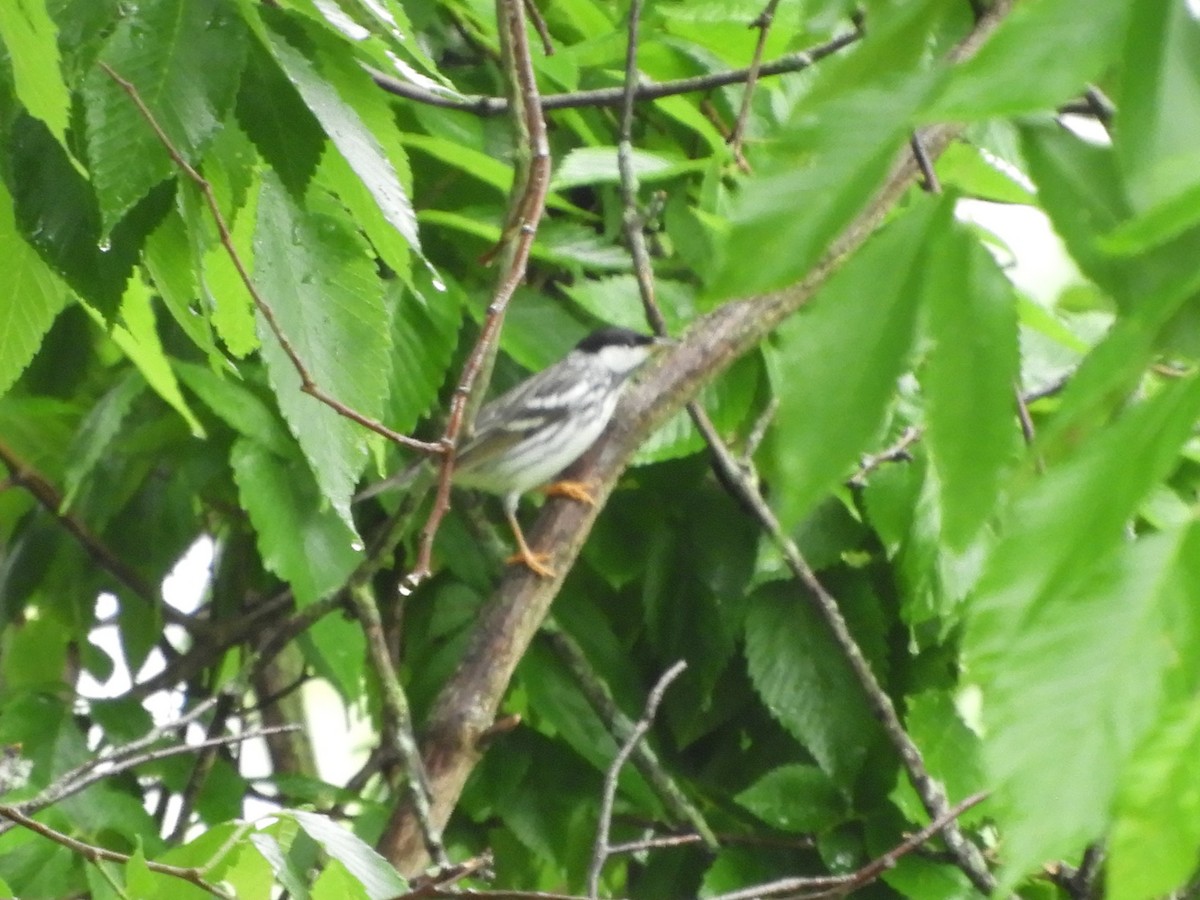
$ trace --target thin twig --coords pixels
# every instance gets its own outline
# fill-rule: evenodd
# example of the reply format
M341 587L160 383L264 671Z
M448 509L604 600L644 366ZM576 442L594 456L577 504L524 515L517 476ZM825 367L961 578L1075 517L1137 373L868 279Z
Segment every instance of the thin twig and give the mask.
M766 6L749 27L758 29L758 37L743 89L740 108L732 130L727 140L735 157L743 171L748 171L749 167L744 158L743 151L744 137L754 91L762 66L762 58L770 28L780 0L768 0Z
M445 453L443 444L422 441L392 430L380 422L349 407L324 390L312 377L306 365L277 320L274 310L257 289L246 265L234 245L229 227L221 211L210 183L182 156L144 101L135 85L121 76L102 60L97 64L130 98L143 118L151 128L173 162L199 189L215 222L221 243L258 310L300 378L300 390L343 416L387 438L397 444L431 454Z
M507 225L502 236L507 258L486 313L477 342L467 360L454 394L440 446L447 450L441 462L434 502L421 534L415 567L404 579L402 593L410 593L431 574L432 543L449 506L454 460L453 449L463 429L469 429L469 416L476 394L478 377L494 357L506 307L525 276L528 260L549 188L551 162L548 137L526 31L523 0L503 0L497 6L505 21L500 23L511 90L516 103L517 155L527 162L517 171Z
M947 812L949 805L943 786L930 776L919 749L906 732L890 698L879 683L841 614L839 604L818 579L757 488L757 479L729 452L709 425L703 430L718 463L726 475L726 483L737 486L740 498L775 544L795 577L807 590L808 597L826 623L842 655L849 664L866 698L874 716L881 724L889 741L897 753L912 785L931 817L939 821ZM996 884L976 846L951 822L945 826L945 840L959 867L979 890L989 894Z
M350 590L350 597L366 638L368 659L377 677L383 703L383 720L382 737L404 762L404 776L419 824L422 830L428 852L438 868L450 865L439 830L432 820L429 786L413 729L410 707L389 653L378 608L367 584L359 584Z
M546 641L574 678L590 705L616 740L623 741L632 733L634 722L620 709L607 686L595 671L577 642L552 622L547 622ZM689 799L662 764L654 750L643 742L635 747L632 758L632 765L646 780L676 824L688 826L695 830L698 840L715 852L720 843L703 815Z
M109 861L125 864L131 861L131 856L80 841L50 827L24 814L18 807L10 805L0 805L0 817L6 818L14 825L23 827L62 846L95 864L101 861ZM233 899L234 895L204 879L204 869L193 867L182 867L164 864L149 860L141 860L141 864L151 871L177 878L193 885L216 897Z
M234 735L226 735L189 744L179 744L140 753L135 756L114 761L106 760L112 764L94 768L68 781L60 779L36 797L7 807L25 813L34 813L54 803L80 792L95 783L141 765L171 757L201 751L209 747L227 746L276 734L300 730L298 724L255 729ZM13 826L0 823L0 835Z
M910 138L910 146L922 177L921 187L928 193L933 194L940 194L942 190L933 165L921 141L919 133L914 131Z
M9 470L10 475L3 487L19 487L24 489L49 513L53 516L84 550L92 560L148 605L159 611L168 622L181 626L197 637L205 632L206 623L195 620L166 603L162 603L158 592L137 572L116 554L80 519L65 510L65 496L43 475L21 457L19 453L0 440L0 459ZM165 643L168 657L174 649Z
M801 900L818 900L845 896L873 882L883 873L895 867L900 858L914 850L948 827L964 812L986 799L987 793L982 792L970 796L946 810L928 825L908 837L898 845L854 872L838 876L804 877L787 878L717 895L710 900L753 900L760 897L788 895Z
M910 448L923 437L923 428L909 425L904 431L898 440L888 447L876 453L868 455L863 458L857 471L848 480L849 485L861 487L865 485L869 475L884 464L912 460Z
M378 87L394 95L436 107L463 111L483 116L494 116L509 112L510 102L506 98L480 95L451 95L415 85L368 66L367 70ZM750 73L749 67L658 83L640 83L636 89L635 100L641 102L689 93L703 92L746 81ZM849 31L804 51L789 54L760 66L758 77L776 76L801 71L861 39L860 31ZM602 106L620 106L624 101L625 87L614 87L546 95L542 100L542 110L547 111Z
M599 878L604 864L610 853L609 836L613 808L620 771L638 744L650 729L666 690L674 680L686 670L687 664L682 658L665 671L656 683L648 696L642 717L636 722L630 734L615 756L605 776L597 833L587 879L589 899L598 897Z
M538 34L543 46L543 51L546 56L554 55L554 45L545 20L540 11L535 0L524 0L526 14Z

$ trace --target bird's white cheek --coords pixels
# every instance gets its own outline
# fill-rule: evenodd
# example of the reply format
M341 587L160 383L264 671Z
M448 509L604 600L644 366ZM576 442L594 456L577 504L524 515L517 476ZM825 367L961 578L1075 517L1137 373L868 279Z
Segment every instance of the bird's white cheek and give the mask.
M644 346L606 346L597 353L601 363L609 370L617 374L623 374L631 371L639 366L647 359L648 349Z

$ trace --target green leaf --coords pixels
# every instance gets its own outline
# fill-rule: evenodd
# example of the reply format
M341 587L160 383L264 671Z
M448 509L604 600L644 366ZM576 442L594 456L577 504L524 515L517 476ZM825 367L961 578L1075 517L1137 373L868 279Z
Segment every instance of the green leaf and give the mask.
M248 53L246 67L240 85L236 109L237 119L260 153L295 198L302 198L326 146L325 135L317 121L273 58L260 44L252 42Z
M324 816L299 810L287 810L278 814L294 819L309 836L319 843L326 853L346 867L347 871L365 888L367 896L373 900L382 900L408 892L408 884L384 858L352 833Z
M255 243L255 281L283 334L317 386L361 414L377 418L382 411L387 385L390 321L380 296L380 287L360 241L335 205L312 197L306 211L295 206L277 178L268 172L263 179ZM366 429L301 391L301 378L260 311L258 329L270 381L285 418L313 469L323 494L350 527L349 501L367 457Z
M866 706L866 700L845 659L834 644L827 627L800 590L787 585L762 588L751 597L745 624L745 650L751 682L771 714L808 749L820 766L840 788L848 789L854 782L871 746L881 737L879 729Z
M1194 185L1166 199L1159 204L1126 221L1098 240L1100 249L1115 256L1129 257L1139 255L1185 233L1200 222L1200 185Z
M789 320L778 331L777 349L767 357L772 362L779 406L769 444L768 475L779 488L772 500L785 529L800 521L826 491L839 481L880 429L913 341L917 291L911 290L905 273L913 272L933 208L927 205L906 215L876 236L832 278L811 305ZM890 275L881 280L880 271Z
M68 294L66 287L19 233L13 213L12 200L4 184L0 181L0 271L6 273L0 285L0 396L6 392L33 358L44 336L65 304Z
M361 557L355 546L357 535L322 501L308 469L297 459L279 459L246 438L234 442L230 458L241 501L255 530L258 547L265 567L291 585L298 604L303 606L321 599L343 585Z
M813 766L794 764L772 770L734 798L736 802L773 827L792 832L810 833L827 830L845 820L849 810L845 797L821 770Z
M159 339L148 287L138 279L132 279L129 283L121 309L122 324L112 328L112 339L139 369L152 389L184 418L193 434L198 437L204 437L204 428L191 411L183 397L170 362Z
M913 58L946 13L943 4L916 1L893 9L852 54L825 65L805 102L798 104L790 122L778 131L771 155L756 166L756 175L735 196L729 215L729 233L722 244L707 293L715 297L746 297L793 283L805 274L874 195L910 133L914 117L938 80L938 73L920 70Z
M983 765L982 744L979 736L962 719L951 696L943 691L926 691L906 699L905 729L921 751L927 770L943 784L949 797L956 801L989 787ZM925 822L929 818L906 779L902 779L896 790L912 796L912 805L903 809L913 822ZM978 808L964 814L960 820L967 824L979 816Z
M563 190L589 184L618 183L620 179L617 146L602 147L585 147L577 148L568 153L555 169L551 183L552 190ZM691 172L701 171L708 165L706 160L671 159L648 151L634 149L631 154L634 172L640 183L647 183Z
M67 458L69 463L64 477L62 510L70 508L77 493L96 467L110 451L112 442L117 435L133 403L145 390L146 382L136 368L128 368L109 390L96 401L80 425Z
M191 363L175 362L174 367L182 383L194 393L218 416L239 434L250 439L275 455L287 458L293 451L294 443L275 411L247 387L229 376L223 377L205 367Z
M120 77L132 83L154 120L184 159L195 164L234 99L245 48L244 30L219 0L148 0L132 8L130 16L122 18L100 57ZM175 164L133 99L103 69L96 67L84 82L84 103L87 119L89 160L100 204L103 233L107 234L141 197L175 172Z
M395 280L388 283L388 303L394 310L392 330L393 349L387 420L392 427L407 434L436 403L439 390L450 370L457 346L465 298L459 285L449 283L441 290L436 289L430 280L419 275L414 279L419 287L403 291Z
M44 122L61 145L67 146L66 134L70 107L70 93L62 77L57 28L47 12L43 0L12 0L0 5L0 39L7 49L17 96L30 114Z
M1200 707L1191 698L1172 707L1134 754L1121 785L1114 825L1108 842L1106 896L1112 900L1130 900L1167 895L1184 884L1194 872L1200 845L1200 748Z
M143 261L164 304L180 328L208 357L214 366L220 365L223 359L215 343L209 317L197 314L198 308L196 301L198 294L196 274L192 265L192 249L184 221L174 209L155 231L148 236L143 253Z
M940 493L943 535L951 548L960 550L966 547L993 511L1004 466L1012 457L1017 432L1012 404L1018 364L1016 313L1012 286L992 257L973 237L947 220L931 234L923 271L924 279L925 329L932 346L920 375L923 390L928 398L928 441Z
M370 79L345 53L322 47L323 70L319 71L305 55L279 33L259 26L259 33L300 95L331 141L368 190L384 217L412 249L421 251L416 218L397 165L407 167L407 161L395 137L395 128L383 96ZM323 36L312 30L304 32L306 38L319 41ZM293 24L271 16L272 21L285 28ZM389 155L387 145L392 145L394 153Z
M1154 398L1135 407L1070 461L1052 469L1017 501L1006 518L1009 525L990 558L976 598L970 603L965 649L972 678L982 686L988 738L985 747L989 774L998 786L998 804L1006 830L1006 874L1015 879L1040 861L1074 851L1101 832L1118 766L1152 715L1164 661L1157 648L1164 638L1159 597L1170 581L1182 538L1174 533L1122 545L1123 531L1145 495L1177 464L1177 454L1200 412L1200 380L1191 377L1168 386ZM1034 811L1050 795L1058 798L1054 817ZM1066 770L1055 762L1070 757L1075 763Z
M325 866L313 885L311 893L312 900L371 900L371 896L364 887L347 869L339 860L333 859Z
M796 155L762 168L764 173L745 185L737 196L730 217L730 231L723 245L708 293L720 297L746 297L790 284L805 274L876 191L909 132L911 117L929 89L929 78L914 75L890 90L864 89L848 97L829 102L797 122L785 139ZM765 253L764 248L779 248Z
M1118 55L1125 24L1134 5L1133 0L1098 0L1088 5L1088 15L1082 16L1075 0L1041 0L1037 3L1019 4L972 58L954 68L945 88L925 113L927 121L970 120L1048 110L1082 92Z
M589 313L601 321L641 331L647 331L646 313L642 304L635 275L630 274L580 280L572 284L563 286L563 291ZM654 281L655 296L671 334L679 334L695 316L695 293L693 287L683 282L661 278Z
M1190 224L1196 223L1196 189L1200 187L1200 24L1186 3L1137 3L1128 29L1118 95L1120 99L1120 126L1114 133L1114 146L1134 207L1143 213L1158 209L1172 209L1176 219L1190 211ZM1189 208L1178 203L1185 196L1192 197Z
M70 157L40 121L23 115L11 126L6 145L11 173L8 184L12 192L17 227L27 242L60 274L78 295L86 300L108 321L115 315L137 255L140 238L136 223L127 220L119 225L105 240L101 240L100 215L91 185L83 179Z

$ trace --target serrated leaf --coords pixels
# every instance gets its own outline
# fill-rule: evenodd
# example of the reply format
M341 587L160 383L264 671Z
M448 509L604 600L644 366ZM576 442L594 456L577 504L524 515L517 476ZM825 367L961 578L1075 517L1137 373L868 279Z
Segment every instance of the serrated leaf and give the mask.
M233 101L244 54L244 29L219 0L148 0L133 7L129 16L120 19L100 58L122 78L132 83L159 127L186 161L195 163ZM90 165L100 204L103 234L108 232L142 196L176 170L162 143L128 94L103 70L96 66L84 83Z
M362 884L371 900L384 900L408 892L408 884L387 861L368 845L349 831L324 816L299 810L287 810L279 814L294 819L331 857L337 860Z
M785 529L797 524L827 490L837 483L879 430L913 341L917 294L902 274L913 271L933 208L929 205L911 212L872 239L833 276L813 303L779 328L777 351L772 355L779 405L770 439L769 474L779 490L772 498ZM879 272L892 273L892 277L880 280Z
M182 416L195 436L204 437L204 429L189 407L181 392L173 370L158 335L149 290L139 279L132 279L128 285L121 309L122 324L112 327L112 339L141 372L150 386L162 399Z
M273 410L258 396L231 376L223 377L205 367L190 363L175 362L175 369L182 383L233 429L278 456L287 458L293 451L294 444L284 425Z
M326 146L324 132L295 89L266 49L255 43L250 46L237 100L236 111L238 120L262 156L270 165L295 198L302 198Z
M29 113L46 124L61 145L67 146L66 134L70 109L70 94L61 74L61 60L58 47L58 30L47 11L43 0L11 0L0 5L0 38L8 52L16 94Z
M1011 457L1017 435L1012 398L1018 367L1016 312L1012 286L992 257L975 239L949 222L931 234L923 272L924 322L932 344L919 378L928 400L927 441L938 478L943 536L951 548L962 551L993 512L1004 467Z
M852 786L871 745L880 738L880 730L867 709L866 700L848 665L835 646L827 628L798 588L772 586L759 590L751 599L745 623L745 654L752 683L771 714L808 749L823 770L844 790Z
M808 833L827 830L844 820L848 812L848 804L845 797L830 780L828 775L817 767L796 764L780 767L769 772L735 797L736 802L773 827L788 831Z
M269 46L283 70L331 141L368 190L384 217L414 251L421 252L416 217L396 166L397 162L407 163L395 138L390 112L382 95L363 71L356 66L344 52L331 52L323 54L324 72L319 72L304 54L278 33L264 28L259 33ZM392 159L382 143L385 139L395 145L396 158ZM309 38L320 41L324 35L305 32ZM389 130L384 130L382 123L387 121Z
M68 294L66 287L19 233L13 213L12 200L4 184L0 181L0 271L5 273L0 289L0 396L6 392L33 358L40 346L42 339L65 304Z
M323 501L307 467L298 458L280 459L248 439L240 439L234 443L230 458L242 505L254 527L258 548L265 567L290 585L299 605L303 606L323 598L341 586L359 561L360 553L355 548L358 537Z
M445 380L457 348L457 340L462 318L463 295L460 287L450 283L441 291L434 289L428 279L418 276L415 280L420 287L412 291L402 290L396 282L388 283L389 302L394 310L392 334L393 346L388 408L391 427L405 433L409 432L437 401L439 389Z
M255 244L255 279L281 330L317 386L361 414L377 418L382 411L387 385L390 320L380 297L380 287L360 240L333 204L310 201L309 209L324 207L321 213L297 208L276 176L266 172L260 196ZM298 371L259 311L258 330L270 381L288 425L311 465L324 495L351 528L349 501L367 458L366 429L303 392Z
M173 210L147 238L143 254L143 261L165 305L180 328L208 357L212 364L219 365L222 358L214 340L209 317L197 314L196 303L198 292L195 272L192 266L192 250L185 225L179 213Z
M69 509L79 489L108 451L133 403L146 387L146 382L136 368L127 370L104 395L97 399L81 424L67 457L69 461L64 480L62 510Z
M1018 5L972 58L955 67L947 85L926 113L927 120L966 119L972 120L1046 110L1082 92L1116 58L1134 0L1099 0L1088 5L1088 16L1080 18L1078 4L1071 0L1043 0L1037 3Z
M92 186L84 180L68 155L42 122L24 114L11 125L6 145L11 171L10 181L16 225L22 235L74 290L108 321L115 315L137 255L140 238L133 223L121 223L105 241L101 241L100 216Z

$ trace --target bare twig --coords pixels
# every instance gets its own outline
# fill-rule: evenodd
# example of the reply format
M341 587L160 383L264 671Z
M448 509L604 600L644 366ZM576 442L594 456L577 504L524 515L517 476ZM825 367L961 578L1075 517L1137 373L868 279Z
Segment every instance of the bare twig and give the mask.
M923 437L923 429L916 426L908 426L897 441L888 447L876 453L864 457L854 475L850 477L849 484L860 487L865 485L869 475L884 464L911 460L910 448Z
M370 67L366 67L376 84L384 90L397 96L437 107L464 111L483 116L492 116L507 113L511 106L507 98L475 95L451 95L415 85ZM635 99L640 102L689 93L703 92L746 81L750 72L749 67L659 83L640 83L635 92ZM800 71L858 41L862 34L858 30L846 32L807 50L789 54L760 66L758 77L774 76ZM620 106L624 101L625 87L615 87L547 95L542 98L542 109L546 111L601 106Z
M490 303L476 345L467 360L455 392L440 446L447 450L440 467L434 503L422 532L415 566L405 579L402 591L409 594L431 574L432 542L448 508L454 460L452 449L462 431L469 430L469 413L479 394L479 374L491 365L507 305L525 276L528 259L549 188L551 162L548 138L525 26L524 0L500 0L498 7L505 60L516 111L517 156L526 160L516 173L507 224L501 239L507 258Z
M762 58L769 31L780 0L768 0L766 6L749 27L758 29L758 36L743 90L740 108L731 133L727 139L735 158L744 171L748 169L743 153L743 143L754 91L762 66Z
M131 856L80 841L50 827L24 814L18 807L10 805L0 805L0 817L6 818L12 823L42 836L66 848L94 864L104 861L126 864L132 860ZM194 867L182 867L164 864L149 860L142 860L141 864L151 871L177 878L189 883L214 896L233 899L234 895L205 879L205 869Z
M542 43L543 51L546 56L554 55L554 45L545 20L540 11L535 0L524 0L525 10L527 15Z
M747 473L745 463L740 464L720 441L709 439L710 447L729 484L738 486L740 498L775 544L795 577L807 590L809 598L829 628L835 642L854 673L874 716L881 724L889 741L898 754L910 781L926 809L934 820L940 820L950 807L943 786L930 776L919 749L906 732L890 698L880 685L842 616L837 600L825 589L801 554L796 544L784 530L756 486L757 479ZM958 865L979 890L989 894L996 884L979 851L951 821L945 827L946 842Z
M64 509L65 497L48 479L22 458L19 453L0 440L0 459L11 473L4 486L8 488L19 487L24 489L49 513L53 516L84 550L93 561L148 605L161 612L168 622L181 626L194 635L205 632L206 623L197 621L160 600L159 593L136 571L117 555L79 518ZM164 642L168 660L175 652L168 643Z
M428 782L413 730L410 708L386 644L381 618L375 601L365 583L356 585L349 590L350 598L365 634L369 661L377 677L383 702L383 737L404 763L404 776L428 852L438 867L447 867L449 863L439 829L430 816L430 798Z
M987 793L976 793L946 810L928 825L904 840L894 848L852 873L836 876L787 878L714 896L711 900L753 900L760 897L787 895L798 900L819 900L844 896L875 881L880 875L894 867L900 858L914 850L950 825L964 812L986 799Z
M574 677L590 705L616 740L623 741L633 732L634 724L618 706L607 686L593 669L579 645L568 635L551 623L547 629L546 638L552 649ZM654 750L643 742L635 746L632 758L633 765L646 780L676 824L689 826L696 831L696 839L715 851L720 843L702 814L686 796L663 766Z
M300 378L300 390L343 416L400 445L432 454L445 453L443 444L421 441L388 428L380 422L349 407L334 397L317 384L275 316L274 310L257 289L247 267L233 243L229 227L221 211L210 183L188 162L174 145L142 98L137 87L120 75L102 60L98 65L130 98L173 162L199 189L216 224L220 241L257 309L261 314Z
M613 808L620 771L638 744L650 729L666 690L673 681L687 669L685 660L679 660L660 677L648 696L642 717L636 722L630 734L614 758L605 776L596 838L587 881L589 898L598 897L599 878L604 864L610 853L609 838Z
M253 729L239 734L222 736L193 743L173 745L117 759L106 759L103 764L92 767L69 780L61 778L41 792L38 796L7 807L24 813L33 813L61 800L78 793L95 783L141 765L174 756L202 751L207 748L237 744L275 734L299 730L299 726L290 725L270 728ZM13 826L0 823L0 835Z
M922 180L921 186L928 194L940 194L942 190L933 165L921 142L919 133L914 131L910 139L910 146L914 157L921 172Z

